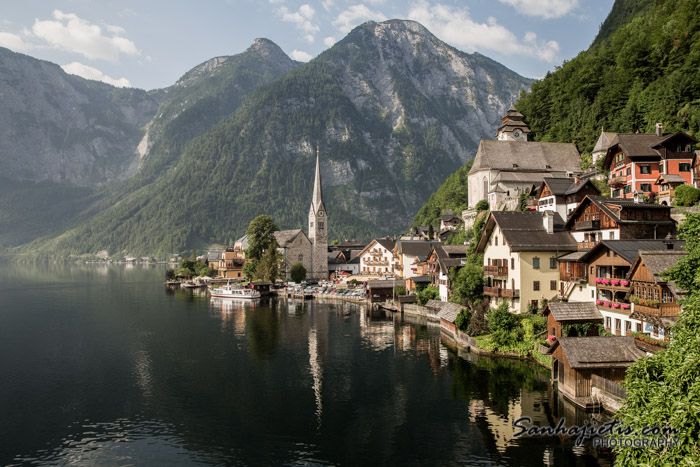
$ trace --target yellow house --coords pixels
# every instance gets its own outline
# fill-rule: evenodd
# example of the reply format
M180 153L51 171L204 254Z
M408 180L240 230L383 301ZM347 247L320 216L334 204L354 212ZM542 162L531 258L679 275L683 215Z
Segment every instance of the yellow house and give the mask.
M484 272L485 280L484 293L490 300L491 307L496 308L504 301L508 301L511 312L518 313L527 311L529 304L541 308L543 299L550 300L558 295L559 284L558 256L577 250L577 242L569 232L563 230L564 223L560 215L551 211L541 212L531 211L523 212L495 211L490 213L475 251L484 255Z

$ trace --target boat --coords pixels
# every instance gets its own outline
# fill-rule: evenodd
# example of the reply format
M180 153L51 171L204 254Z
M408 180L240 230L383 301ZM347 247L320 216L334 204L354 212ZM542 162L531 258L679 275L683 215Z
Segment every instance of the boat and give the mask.
M262 297L259 291L238 286L233 286L228 283L225 285L218 288L211 289L211 296L214 298L225 298L248 299L256 299Z

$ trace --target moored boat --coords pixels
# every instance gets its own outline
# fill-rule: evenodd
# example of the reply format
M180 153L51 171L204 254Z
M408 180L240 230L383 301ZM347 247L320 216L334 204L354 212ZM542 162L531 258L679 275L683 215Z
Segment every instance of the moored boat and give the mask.
M248 299L256 299L261 297L261 293L255 290L246 288L239 286L233 286L228 284L221 287L217 288L211 290L211 296L214 298L225 298Z

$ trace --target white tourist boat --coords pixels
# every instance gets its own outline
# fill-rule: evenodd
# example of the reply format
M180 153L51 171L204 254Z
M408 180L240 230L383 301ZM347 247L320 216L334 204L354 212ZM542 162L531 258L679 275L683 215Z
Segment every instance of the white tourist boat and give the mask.
M224 298L247 299L256 299L262 297L259 291L242 287L237 285L231 285L228 282L226 285L211 290L211 296L214 298Z

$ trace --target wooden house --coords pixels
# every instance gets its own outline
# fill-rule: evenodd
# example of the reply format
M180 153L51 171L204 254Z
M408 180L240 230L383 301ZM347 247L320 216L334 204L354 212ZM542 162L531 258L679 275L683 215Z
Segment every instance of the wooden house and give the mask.
M441 329L445 331L449 334L454 337L456 334L457 329L455 323L457 317L460 311L463 307L457 304L447 302L449 303L444 303L437 315L439 317Z
M577 176L575 177L545 177L535 193L535 202L538 211L553 211L558 213L563 219L567 219L569 215L583 199L587 195L601 195L600 191L589 178L581 178Z
M659 186L654 184L660 175L668 175L673 174L681 176L687 184L693 183L691 168L693 160L693 146L698 142L695 138L682 132L667 134L662 134L662 125L657 122L657 131L653 134L618 134L613 144L608 148L603 164L603 169L610 171L608 184L611 188L611 198L631 198L636 191L647 194L658 193Z
M636 347L633 337L563 337L557 339L549 352L552 356L552 380L557 382L557 388L565 397L581 407L588 408L592 406L591 391L593 374L616 383L624 380L627 367L646 354Z
M466 260L467 247L464 245L453 245L433 244L430 254L427 261L429 267L430 285L438 287L439 291L440 301L447 302L451 293L451 284L449 276L452 268L462 268Z
M600 196L588 195L576 208L567 220L565 228L570 231L578 243L579 249L591 249L601 240L664 239L668 234L675 235L676 223L671 217L671 207L647 203L640 203L625 199L613 199Z
M585 336L598 336L598 324L603 324L603 317L596 307L594 303L588 302L549 302L544 309L543 314L547 319L547 329L548 335L560 338L566 333L566 337L585 337L580 335L584 329L570 329L568 333L564 332L567 325L583 325L574 327L579 328L587 328ZM593 325L585 325L590 322Z
M657 200L659 204L671 206L675 197L675 189L679 186L687 183L683 176L676 174L660 174L654 185L658 185Z
M370 303L384 302L398 298L394 291L396 287L406 287L406 282L403 280L378 280L376 281L370 281L366 283L367 299Z
M630 282L632 309L631 317L635 318L642 323L642 332L662 341L667 336L668 328L676 322L681 312L679 301L681 294L673 281L668 281L662 274L677 263L680 258L687 255L687 251L678 249L667 249L663 250L654 250L640 251L631 268L627 277Z

